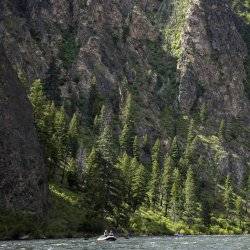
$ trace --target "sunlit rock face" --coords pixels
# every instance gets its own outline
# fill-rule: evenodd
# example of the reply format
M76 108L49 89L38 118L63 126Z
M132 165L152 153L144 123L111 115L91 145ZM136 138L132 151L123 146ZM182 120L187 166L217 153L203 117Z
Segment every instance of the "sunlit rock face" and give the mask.
M196 104L200 105L206 103L207 107L213 115L222 116L231 116L236 117L246 115L249 106L245 96L244 85L243 83L246 78L244 64L247 54L246 46L237 29L235 15L232 11L227 1L208 0L193 1L188 13L184 32L182 40L182 55L179 64L181 82L180 86L179 99L181 109L185 112L189 112Z

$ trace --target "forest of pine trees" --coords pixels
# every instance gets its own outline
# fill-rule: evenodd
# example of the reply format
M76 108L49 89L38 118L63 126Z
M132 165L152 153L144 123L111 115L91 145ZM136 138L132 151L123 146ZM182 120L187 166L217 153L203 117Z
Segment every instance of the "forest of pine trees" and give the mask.
M148 135L141 137L136 133L136 114L135 101L132 94L127 94L127 99L122 108L120 130L115 125L115 118L109 111L108 105L99 105L96 99L94 82L91 90L88 113L90 120L84 121L76 114L67 114L63 107L50 101L46 96L42 82L37 79L30 90L29 98L33 106L36 125L49 174L49 181L60 185L80 194L80 205L83 212L88 218L88 227L90 231L102 230L106 225L121 229L127 229L131 227L130 220L140 210L152 212L170 220L174 224L183 223L188 230L194 228L199 232L208 232L209 228L223 227L225 222L230 233L230 225L236 225L242 232L249 229L249 210L250 176L246 182L244 190L239 190L233 185L233 180L229 175L222 179L217 178L215 167L206 162L197 152L199 140L197 134L195 121L191 118L185 138L173 137L168 151L164 151L162 142L160 138L156 139L152 147L148 142ZM86 146L83 142L87 132L82 130L86 129L94 131L93 141ZM83 148L87 151L83 164L79 166L78 151ZM218 129L218 139L223 140L225 125L223 120ZM142 154L149 154L151 159L150 163L143 160ZM201 113L201 120L205 120L204 109Z

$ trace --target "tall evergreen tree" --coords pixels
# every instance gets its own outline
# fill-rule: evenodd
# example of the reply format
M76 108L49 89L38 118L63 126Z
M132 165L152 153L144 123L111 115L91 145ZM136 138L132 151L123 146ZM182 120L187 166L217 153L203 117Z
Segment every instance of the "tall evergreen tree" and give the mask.
M139 161L135 158L133 158L131 164L131 168L133 172L132 183L132 198L133 208L134 210L140 206L144 200L146 189L146 172L144 166L138 162Z
M131 155L133 154L133 141L135 134L135 109L135 105L131 95L130 93L127 98L126 104L125 107L123 111L123 128L120 137L120 143L121 149Z
M140 148L138 136L136 136L134 137L133 148L133 156L138 160L140 160Z
M151 158L152 158L152 170L151 179L149 185L149 191L148 193L151 207L155 208L160 201L160 192L161 176L160 161L159 163L160 157L160 141L161 140L157 139L154 146L153 146Z
M101 216L101 218L105 219L107 215L112 215L114 208L120 206L122 197L121 195L120 182L121 178L119 170L103 158L99 151L93 148L87 160L87 167L85 176L84 191L84 203L87 210L89 214L89 219L93 219L96 216Z
M247 208L249 208L248 205L249 203L250 205L250 174L249 174L246 187L246 212L248 212L249 214L250 210L249 212Z
M165 214L167 214L167 211L168 209L171 196L171 192L173 177L174 162L170 156L166 157L164 161L164 168L162 180L162 186L161 184L162 191L164 210Z
M113 164L114 164L117 157L117 153L114 136L113 134L113 130L111 126L112 125L106 125L98 141L98 148L100 151L104 159L109 162Z
M57 147L54 142L55 126L54 121L55 123L55 119L56 109L54 103L49 102L44 94L43 85L40 80L36 80L33 84L30 91L29 98L32 104L34 116L40 142L43 146L44 153L46 165L49 167L49 177L53 177L55 170L58 165L58 159L57 154L58 156Z
M170 209L170 213L171 217L175 222L179 220L182 216L183 207L182 196L181 181L180 174L178 169L175 169L174 172L173 179L173 183L171 191Z
M227 218L228 217L232 208L233 200L233 190L231 182L230 176L228 175L225 181L224 187L223 198L223 202L226 214Z
M185 182L184 191L185 200L184 205L184 210L185 220L187 221L188 225L190 225L194 224L195 220L195 219L199 217L198 211L199 207L199 205L197 202L195 186L193 171L190 167L187 173L187 177Z
M237 220L241 228L243 217L244 219L244 212L245 214L244 208L244 204L243 199L239 196L238 196L235 202L235 206L237 218Z
M170 155L176 166L177 166L177 164L180 158L181 154L180 149L178 143L177 137L174 137L171 147L170 151Z
M66 115L64 110L62 106L62 108L56 112L55 117L54 125L55 129L55 133L53 135L52 139L56 148L57 154L57 161L58 167L61 167L62 171L61 178L61 182L63 183L65 175L66 166L67 158L69 154L68 141L67 124Z
M77 152L78 146L79 128L79 122L76 114L75 112L69 124L68 133L69 144L70 150L72 154L73 157L75 157Z
M45 115L44 113L47 108L48 102L46 97L44 93L43 86L42 82L40 80L36 80L33 84L30 91L29 98L33 107L33 111L37 125L37 126L39 129L42 124L41 125L39 124L43 122L44 115Z
M124 182L124 186L122 188L123 192L123 196L126 203L130 203L131 202L132 190L132 186L133 170L131 170L131 165L132 167L131 160L131 159L126 152L120 157L118 158L117 167L117 168L121 171Z

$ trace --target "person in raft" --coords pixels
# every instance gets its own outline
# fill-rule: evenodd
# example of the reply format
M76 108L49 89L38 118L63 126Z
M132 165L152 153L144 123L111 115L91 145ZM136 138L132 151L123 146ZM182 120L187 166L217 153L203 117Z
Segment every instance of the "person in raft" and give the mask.
M110 230L109 236L114 236L114 234L112 230Z
M108 230L105 230L104 232L104 236L107 237L109 235Z

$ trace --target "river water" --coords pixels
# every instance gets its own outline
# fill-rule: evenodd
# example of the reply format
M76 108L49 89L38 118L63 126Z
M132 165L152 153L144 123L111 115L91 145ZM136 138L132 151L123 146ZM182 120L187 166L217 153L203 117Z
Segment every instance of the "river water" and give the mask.
M86 250L109 249L118 249L128 250L132 249L141 250L145 249L146 250L154 249L165 250L171 249L183 250L187 249L194 250L209 250L213 249L220 250L250 250L250 235L245 235L243 236L197 236L175 237L136 237L128 239L120 238L115 242L105 242L99 243L94 239L85 240L83 239L70 239L48 240L17 241L0 242L0 250L70 250Z

